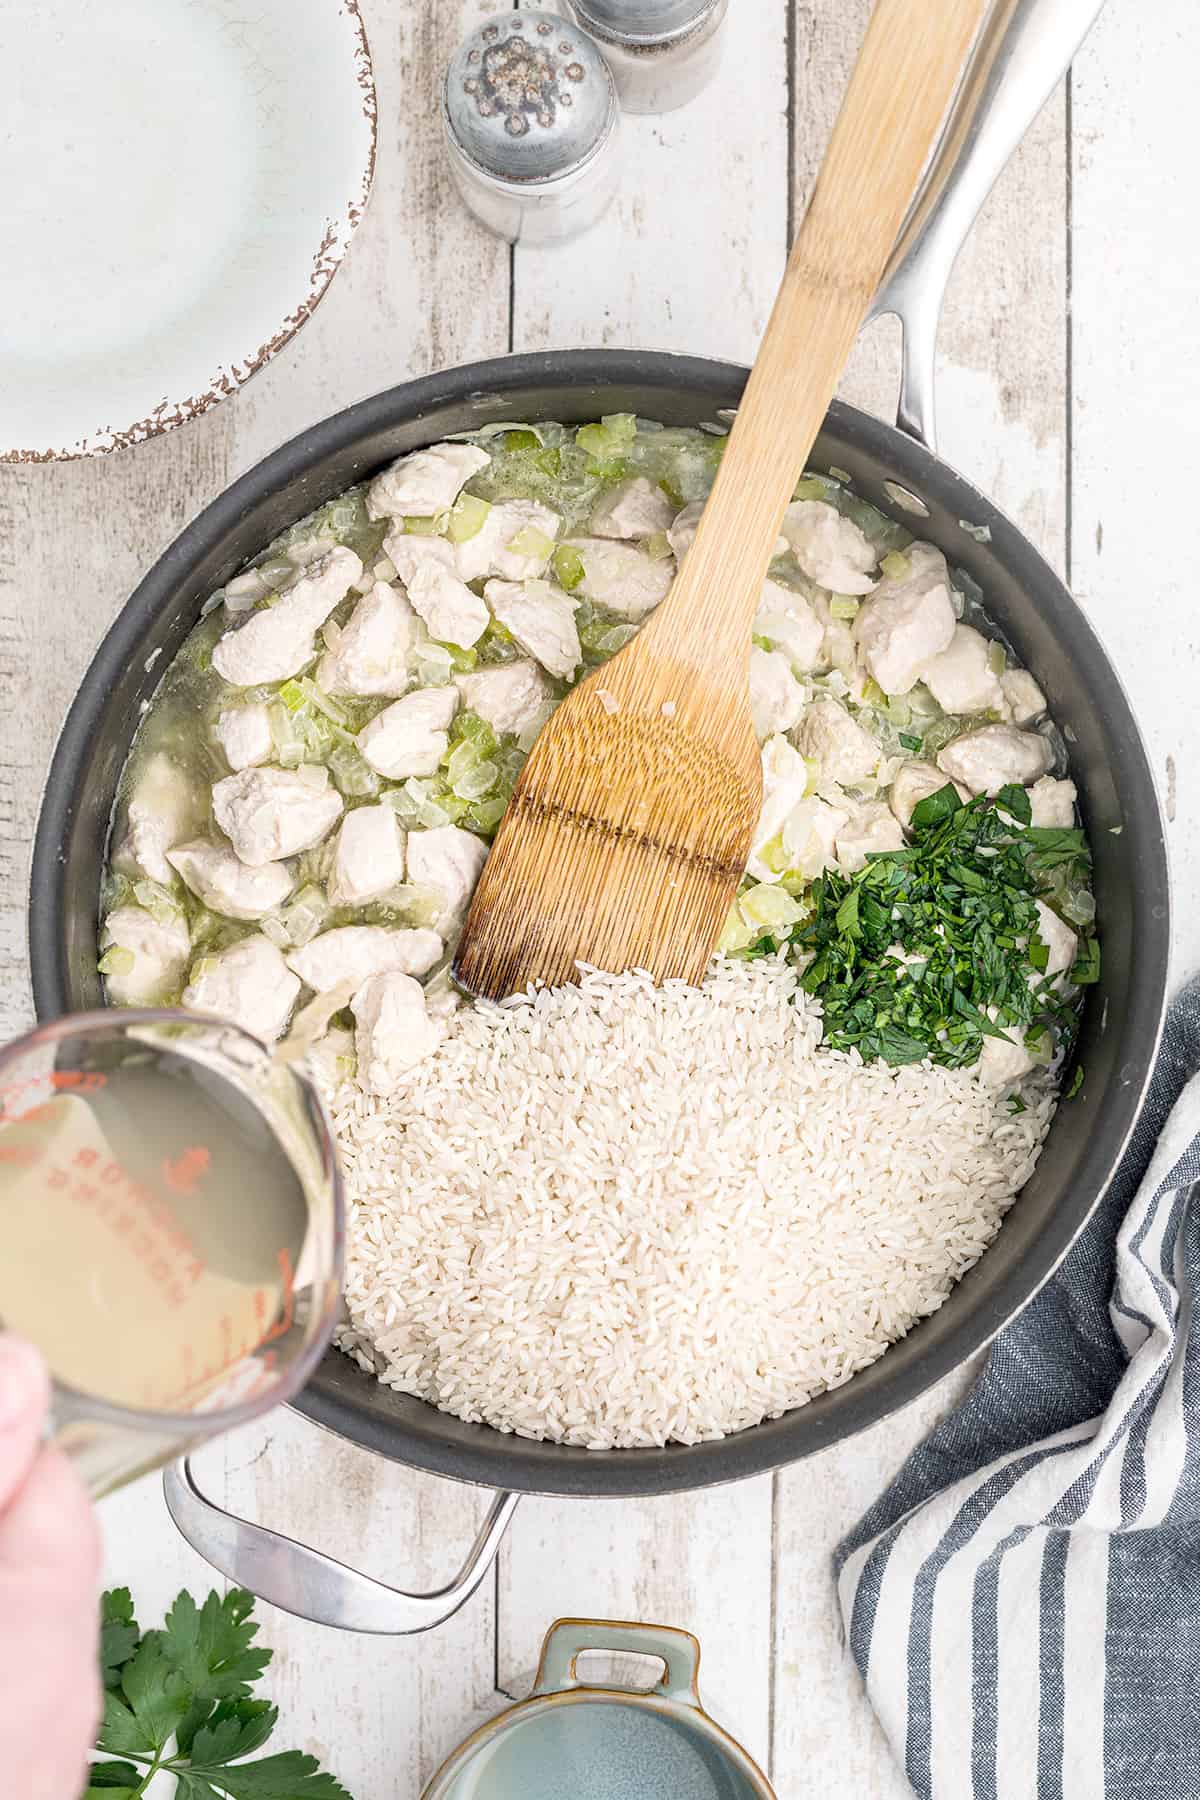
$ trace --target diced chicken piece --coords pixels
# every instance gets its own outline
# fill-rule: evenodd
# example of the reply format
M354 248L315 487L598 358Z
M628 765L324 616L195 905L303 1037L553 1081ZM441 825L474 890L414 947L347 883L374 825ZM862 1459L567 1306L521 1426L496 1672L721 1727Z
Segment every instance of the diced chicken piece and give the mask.
M529 735L537 731L553 709L554 694L535 661L522 659L511 663L482 669L455 678L464 707L486 721L497 734Z
M1067 973L1075 962L1078 942L1077 934L1047 905L1039 899L1035 901L1038 914L1038 938L1048 949L1048 958L1045 970L1039 972L1044 978L1053 979Z
M237 575L227 583L224 592L224 603L226 611L232 615L251 610L261 601L269 597L273 591L268 583L258 570L252 569Z
M442 1035L442 1029L428 1017L423 989L418 981L403 973L391 972L369 976L350 1001L356 1022L357 1081L366 1092L384 1094L394 1091L406 1071L435 1051Z
M667 532L671 548L678 561L682 561L694 540L704 505L704 501L695 501L684 507L675 517ZM787 539L781 535L776 540L773 552L774 557L786 554L790 547Z
M979 1058L973 1069L977 1077L985 1086L999 1088L1014 1085L1035 1068L1035 1060L1022 1043L1023 1033L1022 1027L1011 1027L1002 1038L988 1036L983 1039ZM995 1008L987 1008L988 1016L994 1022L997 1015Z
M221 712L213 728L213 734L232 770L237 771L266 762L272 755L274 746L268 709L264 703L248 703L227 708Z
M799 673L808 673L820 667L826 628L808 600L797 592L769 578L764 583L753 629L755 635L766 639L785 655L792 669Z
M562 521L558 513L534 500L514 499L493 504L478 531L456 546L457 573L464 582L493 576L519 582L540 576L545 570Z
M485 585L484 595L496 620L508 629L519 646L551 673L570 680L579 664L582 654L575 621L574 601L561 589L547 581L536 579L523 582L492 580Z
M808 705L792 737L801 754L819 764L821 781L851 785L869 778L877 769L881 755L880 745L849 714L836 700L821 697Z
M887 801L900 826L907 830L910 826L914 809L920 802L949 785L954 785L960 799L965 802L970 797L969 790L958 784L951 784L947 775L934 764L918 760L903 762L893 777Z
M755 829L747 870L757 880L770 883L779 881L781 871L772 869L761 860L761 853L781 832L785 822L804 797L808 787L809 775L802 756L782 734L768 739L762 748L763 797L759 820Z
M351 1031L334 1026L315 1042L308 1046L305 1053L308 1068L323 1089L332 1090L356 1071L355 1037Z
M899 850L904 847L904 833L899 821L885 801L874 801L854 807L847 821L837 833L835 847L838 866L847 873L855 873L864 868L870 854Z
M335 840L326 892L330 903L334 907L360 905L372 900L404 880L405 868L405 838L394 809L385 803L359 806L345 814Z
M861 529L825 501L793 501L783 518L782 531L804 573L819 586L835 593L857 595L867 594L875 584L878 553Z
M407 585L409 601L424 622L431 638L468 649L477 642L491 621L485 602L455 574L433 562L427 562L416 571Z
M665 598L674 577L675 565L671 558L653 559L635 546L605 538L587 537L568 540L569 547L578 552L585 574L574 592L581 597L589 599L632 621L640 620Z
M403 456L374 480L368 489L367 510L370 518L431 517L452 507L466 482L490 463L490 455L470 444L444 443Z
M257 920L283 902L294 886L294 878L286 866L278 862L267 862L257 866L248 866L230 849L200 839L177 847L168 852L168 860L190 889L210 909L227 917L240 920Z
M386 535L382 549L395 568L399 579L406 588L420 571L432 567L439 567L457 574L456 547L446 538L425 533L412 534L398 529Z
M1028 785L1046 772L1052 759L1050 748L1045 739L1037 734L1020 731L1008 725L990 725L952 741L939 752L937 762L942 771L977 795L983 793L994 797L1003 785L1014 784Z
M264 936L256 933L215 954L201 957L193 970L192 980L183 992L182 1005L186 1009L232 1021L267 1043L273 1043L282 1033L300 991L300 980L289 970L279 950Z
M754 645L750 659L750 700L753 725L760 742L775 733L785 733L795 726L804 712L805 702L804 692L793 675L788 658L779 651L766 652Z
M919 678L923 668L950 645L957 624L944 556L930 545L914 544L907 553L909 573L880 581L855 618L853 634L873 679L889 696L907 693Z
M223 634L212 650L212 665L232 685L243 687L283 680L301 671L315 654L315 633L363 574L363 566L356 553L337 545L298 572L280 591L275 604L251 614L244 623Z
M1075 825L1076 785L1068 779L1062 780L1043 775L1030 789L1031 813L1031 824L1035 827L1061 828L1068 829Z
M1005 672L1000 678L1000 684L1009 715L1016 726L1023 726L1032 723L1046 711L1047 704L1045 695L1029 672L1021 669L1013 669Z
M411 831L408 840L409 881L419 886L431 888L440 894L443 904L437 920L440 929L463 914L477 883L487 856L487 846L472 832L453 826Z
M140 907L132 904L116 908L105 920L102 935L102 949L117 947L130 953L134 959L133 966L127 973L106 975L108 999L117 1006L157 1006L174 1002L185 979L190 952L189 930L182 911L172 918L158 919Z
M810 881L835 864L837 841L848 825L849 815L845 809L834 806L819 796L811 796L798 804L785 820L781 835L786 866Z
M427 776L435 773L448 747L448 728L459 703L458 689L451 684L444 687L420 689L386 707L357 734L356 744L366 761L380 774L395 779L413 776Z
M326 695L399 696L409 685L408 660L416 635L416 615L403 594L394 586L380 581L360 600L317 667L316 684Z
M168 887L174 878L165 853L172 845L191 835L199 826L202 810L196 790L186 773L163 752L156 753L148 761L127 801L127 830L112 860L114 869L136 880L142 876Z
M958 715L1003 708L1004 694L1000 680L989 664L990 643L983 635L972 626L956 624L949 646L928 661L921 672L921 678L935 699L945 712Z
M214 816L242 861L254 867L280 860L311 847L323 839L344 810L341 796L329 785L327 771L310 767L291 771L269 766L244 770L215 783L212 791Z
M675 515L671 504L661 487L644 477L634 477L618 484L593 512L589 529L594 536L617 539L643 539L668 530Z
M675 517L672 523L666 529L670 546L677 560L681 562L692 545L704 506L704 501L694 501L685 506Z
M347 926L325 931L288 955L288 966L310 987L320 993L347 982L363 983L371 976L394 970L415 976L427 972L442 955L442 938L429 929L400 929L378 926Z

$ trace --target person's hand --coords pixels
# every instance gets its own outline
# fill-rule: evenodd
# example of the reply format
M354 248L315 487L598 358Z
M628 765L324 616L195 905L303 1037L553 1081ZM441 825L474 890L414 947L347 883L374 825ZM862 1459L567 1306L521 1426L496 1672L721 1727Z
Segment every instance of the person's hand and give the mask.
M40 1446L40 1434L48 1406L49 1381L39 1353L21 1339L0 1332L0 1766L4 1771L3 1790L19 1800L77 1800L86 1783L88 1749L94 1744L101 1703L98 1664L97 1590L100 1566L100 1541L95 1515L79 1477L60 1453Z

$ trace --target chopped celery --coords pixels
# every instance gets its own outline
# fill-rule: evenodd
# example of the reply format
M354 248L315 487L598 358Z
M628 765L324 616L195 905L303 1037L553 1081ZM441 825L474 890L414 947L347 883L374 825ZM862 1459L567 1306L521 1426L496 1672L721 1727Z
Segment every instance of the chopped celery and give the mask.
M852 478L849 472L831 465L828 471L830 477L846 484L850 483Z
M651 535L646 542L646 552L652 561L660 561L665 560L672 555L672 551L669 538L665 530Z
M857 597L837 594L831 596L830 611L834 618L843 621L851 621L856 617L861 603Z
M321 713L336 724L344 728L348 723L348 716L344 709L320 690L312 679L302 675L297 683L305 698Z
M879 684L873 678L868 678L863 687L861 704L865 707L872 708L883 708L887 703L887 696Z
M166 888L151 880L145 879L134 883L133 894L136 903L161 924L173 923L177 919L181 909L179 903Z
M756 647L764 651L769 652L774 648L771 640L764 636L755 634L752 638L752 644Z
M133 952L125 947L113 946L101 957L97 965L98 970L101 974L122 976L130 974L135 967L135 957Z
M511 540L508 546L509 550L520 556L535 558L544 561L549 559L554 548L554 541L535 526L525 526Z
M506 432L503 442L504 449L509 450L535 449L540 447L542 441L535 432L527 428L515 428Z
M498 739L492 727L480 716L468 709L457 714L449 729L451 745L467 742L474 746L480 758L490 757L498 746Z
M445 754L442 760L449 781L452 787L456 787L458 782L484 760L479 750L473 742L466 740L459 742Z
M771 884L757 884L739 899L738 906L743 918L753 924L774 927L787 927L799 921L804 915L805 908L780 886Z
M466 817L477 830L484 833L491 833L498 824L506 808L508 795L477 800L470 805Z
M438 647L447 651L450 658L450 667L454 673L469 673L476 667L479 659L477 650L473 647L467 648L442 640Z
M289 712L295 713L305 706L307 700L307 696L300 682L294 679L283 682L278 691L280 699Z
M1003 645L993 640L989 645L987 653L987 662L990 672L997 677L1001 676L1005 673L1007 666L1007 659Z
M881 571L886 577L897 581L907 579L911 572L911 558L899 551L891 551L882 558L880 564Z
M458 543L466 541L478 533L491 509L490 502L464 492L458 498L450 514L447 527L447 535L452 542Z
M599 640L598 648L605 657L612 656L637 634L637 627L628 623L611 625Z
M327 765L335 784L345 798L373 797L379 793L381 785L380 778L361 755L355 746L348 744L338 744L330 752Z
M746 949L753 943L757 935L757 929L742 917L738 904L736 900L731 907L717 945L718 951L728 954Z
M414 535L440 535L447 516L444 512L433 516L406 516L403 521L405 532Z
M793 499L799 501L827 499L830 485L826 477L807 475L798 482L793 494Z
M462 775L452 778L453 793L460 799L467 802L475 802L487 796L495 786L499 776L498 766L493 761L485 760L467 769Z
M553 564L555 573L560 584L569 593L579 586L585 575L585 568L581 557L577 551L568 545L560 544L553 551Z
M789 858L782 841L782 836L777 834L762 847L758 853L759 859L774 873L782 873L789 865Z

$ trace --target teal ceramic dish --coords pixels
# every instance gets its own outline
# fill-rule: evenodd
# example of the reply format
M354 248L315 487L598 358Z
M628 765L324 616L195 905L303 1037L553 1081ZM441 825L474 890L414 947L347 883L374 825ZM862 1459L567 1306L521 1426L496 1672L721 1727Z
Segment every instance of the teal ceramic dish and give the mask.
M704 1712L697 1686L700 1646L693 1635L674 1628L628 1623L562 1619L551 1627L545 1639L532 1696L483 1726L454 1751L426 1788L423 1800L621 1800L776 1800L772 1787L750 1756ZM581 1682L575 1674L579 1654L598 1649L659 1657L665 1667L661 1680L647 1692Z

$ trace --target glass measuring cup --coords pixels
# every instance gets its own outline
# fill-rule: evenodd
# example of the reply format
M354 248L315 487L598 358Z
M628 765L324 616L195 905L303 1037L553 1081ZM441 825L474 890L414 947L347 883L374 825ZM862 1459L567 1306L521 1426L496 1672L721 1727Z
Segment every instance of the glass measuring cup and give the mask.
M303 1071L233 1024L167 1011L110 1010L64 1017L0 1050L0 1326L18 1331L41 1348L53 1376L52 1431L97 1497L291 1397L303 1384L330 1338L339 1300L343 1246L342 1194L331 1130L318 1093Z

